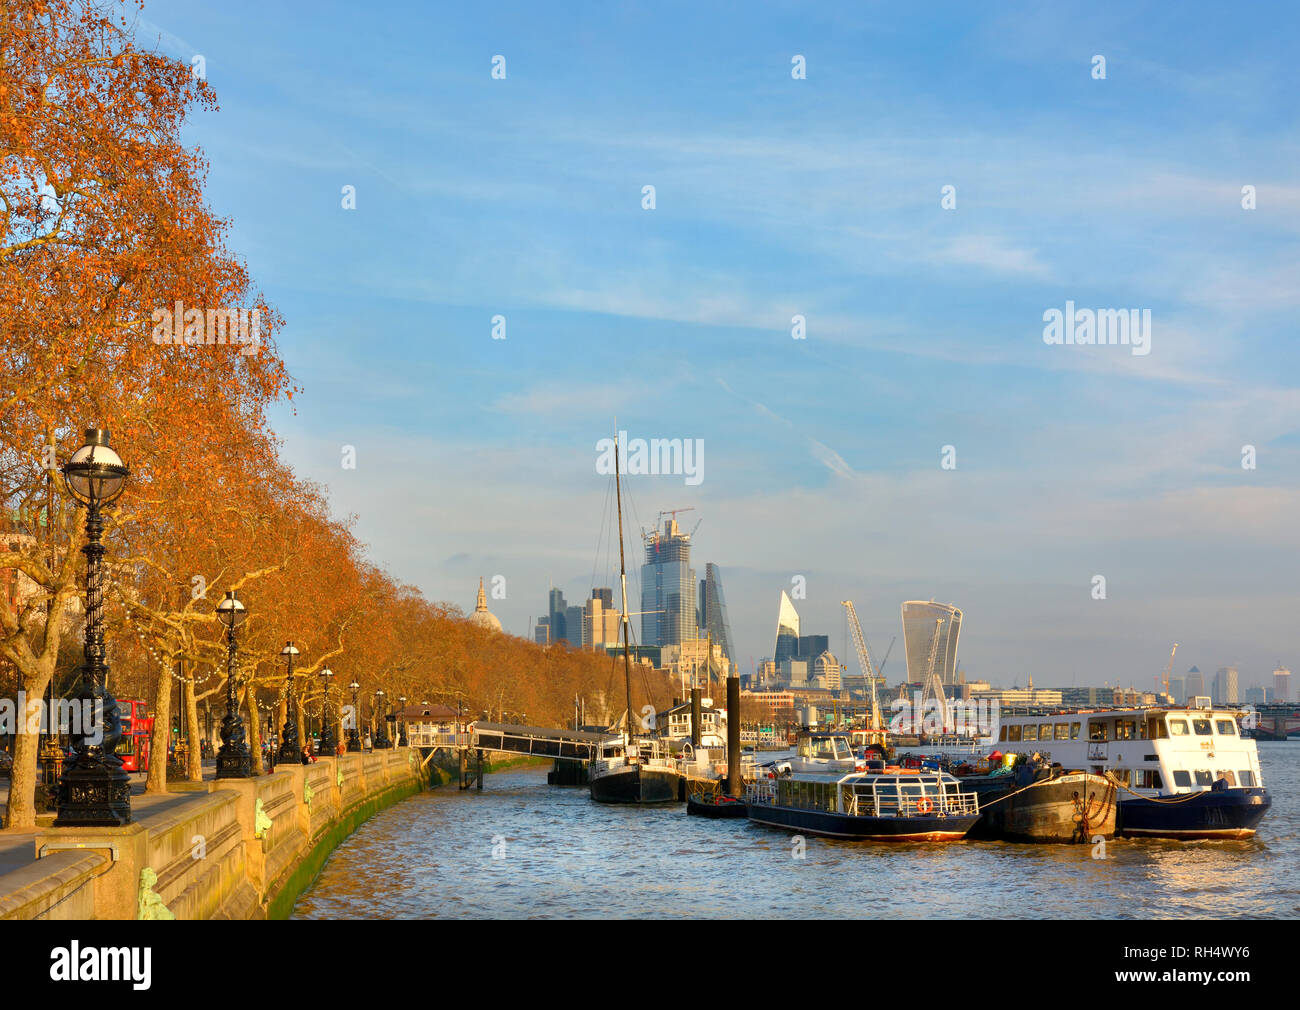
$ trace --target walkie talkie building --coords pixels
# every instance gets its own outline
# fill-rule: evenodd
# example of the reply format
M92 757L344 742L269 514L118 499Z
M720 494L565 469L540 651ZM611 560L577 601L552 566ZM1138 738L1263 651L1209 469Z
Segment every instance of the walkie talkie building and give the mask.
M944 623L939 626L939 643L935 661L935 670L944 685L956 684L956 664L962 612L958 607L931 601L906 601L901 607L908 681L912 683L924 682L928 672L928 662L931 644L936 628L936 620L942 619Z

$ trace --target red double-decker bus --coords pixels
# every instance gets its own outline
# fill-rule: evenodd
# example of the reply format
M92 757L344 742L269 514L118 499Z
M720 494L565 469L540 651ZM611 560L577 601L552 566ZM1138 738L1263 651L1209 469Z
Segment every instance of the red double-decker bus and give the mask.
M151 735L155 719L149 714L147 704L143 701L128 699L119 699L118 703L121 711L121 737L118 742L115 753L122 759L123 769L129 772L147 772L149 767Z

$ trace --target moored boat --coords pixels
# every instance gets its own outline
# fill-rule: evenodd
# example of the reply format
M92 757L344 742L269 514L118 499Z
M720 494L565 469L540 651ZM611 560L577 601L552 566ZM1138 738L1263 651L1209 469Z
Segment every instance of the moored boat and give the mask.
M1117 831L1121 836L1184 839L1239 839L1251 837L1272 804L1263 784L1255 742L1240 735L1236 709L1215 708L1208 698L1197 698L1185 708L1166 706L1062 712L1045 715L1003 716L998 745L1009 751L1024 748L1065 766L1111 777L1119 789Z
M624 685L627 706L624 717L625 730L622 737L602 744L596 758L591 761L588 769L590 796L596 802L626 804L653 804L679 802L682 798L683 776L667 742L657 737L636 734L631 687L630 638L627 604L626 570L622 532L621 486L618 446L615 438L615 487L618 513L621 601L620 623L623 648Z
M721 793L704 793L696 791L689 794L687 800L687 814L719 819L724 818L746 818L748 811L746 803L743 799L734 798Z
M775 779L761 779L750 785L746 796L749 820L774 827L844 839L875 841L950 841L962 839L979 818L978 800L974 792L963 790L957 778L944 772L918 773L894 769L837 775L797 774Z
M629 761L626 740L603 745L598 757L591 762L589 773L590 796L595 802L629 804L651 804L679 802L682 778L672 759L661 754L659 741L652 738L633 737Z
M1116 782L1105 776L1086 772L1068 772L1058 766L1050 768L1021 765L1013 775L984 776L985 783L962 779L963 783L974 789L980 795L980 818L971 831L970 838L1057 843L1088 843L1098 837L1111 838L1116 832L1118 807Z

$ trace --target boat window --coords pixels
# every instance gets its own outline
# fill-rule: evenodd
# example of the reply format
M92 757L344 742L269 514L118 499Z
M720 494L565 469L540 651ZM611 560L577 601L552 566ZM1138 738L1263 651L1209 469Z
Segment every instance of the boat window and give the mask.
M1190 788L1192 784L1190 773L1186 770L1181 769L1173 771L1173 779L1175 787L1184 788Z
M1129 740L1134 738L1135 734L1135 722L1131 720L1118 720L1116 723L1116 740Z
M1021 738L1021 725L1013 725L1008 728L1007 742L1020 742Z
M1242 770L1239 775L1240 785L1244 787L1253 787L1256 785L1254 773L1250 770Z
M1229 736L1236 736L1236 726L1234 720L1228 719L1226 720L1216 720L1216 730L1220 735Z
M1001 725L999 733L999 742L1006 742L1007 738L1008 731L1008 727L1005 725Z
M1131 770L1126 768L1113 768L1112 773L1117 780L1124 785L1130 785L1131 779Z
M1089 737L1090 741L1099 742L1105 742L1109 740L1107 723L1102 722L1097 722L1089 721Z
M1064 723L1057 723L1054 731L1056 740L1066 740L1070 738L1070 728L1068 724Z
M1150 769L1144 769L1137 773L1136 788L1157 789L1162 788L1162 783L1159 771Z
M1185 719L1169 719L1168 724L1169 732L1172 737L1184 736L1188 734L1188 727Z
M1193 728L1196 735L1201 736L1207 736L1212 735L1211 723L1209 719L1193 719Z
M1037 741L1038 737L1038 725L1025 725L1023 728L1022 740L1028 742Z
M1197 785L1207 787L1211 786L1214 780L1211 772L1206 769L1196 769L1195 776Z
M1149 735L1151 739L1165 739L1168 735L1168 731L1163 719L1159 718L1150 719Z
M1074 740L1078 739L1080 735L1081 724L1078 722L1073 722L1070 724L1069 739Z
M1231 770L1219 770L1215 772L1216 780L1221 779L1226 781L1229 787L1235 787L1237 783L1234 774Z
M1137 725L1139 738L1142 739L1147 739L1147 720L1143 719L1138 721Z

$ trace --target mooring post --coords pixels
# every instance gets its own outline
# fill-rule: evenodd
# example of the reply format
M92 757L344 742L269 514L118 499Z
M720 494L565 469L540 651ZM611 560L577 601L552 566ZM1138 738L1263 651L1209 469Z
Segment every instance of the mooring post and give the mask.
M727 713L728 717L727 740L728 767L727 782L727 794L734 798L740 798L743 787L741 771L741 735L740 684L739 677L734 673L727 678Z
M482 791L483 785L483 757L484 753L482 749L478 749L476 753L477 765L477 789Z
M459 751L459 787L462 791L468 787L468 748L462 747Z

